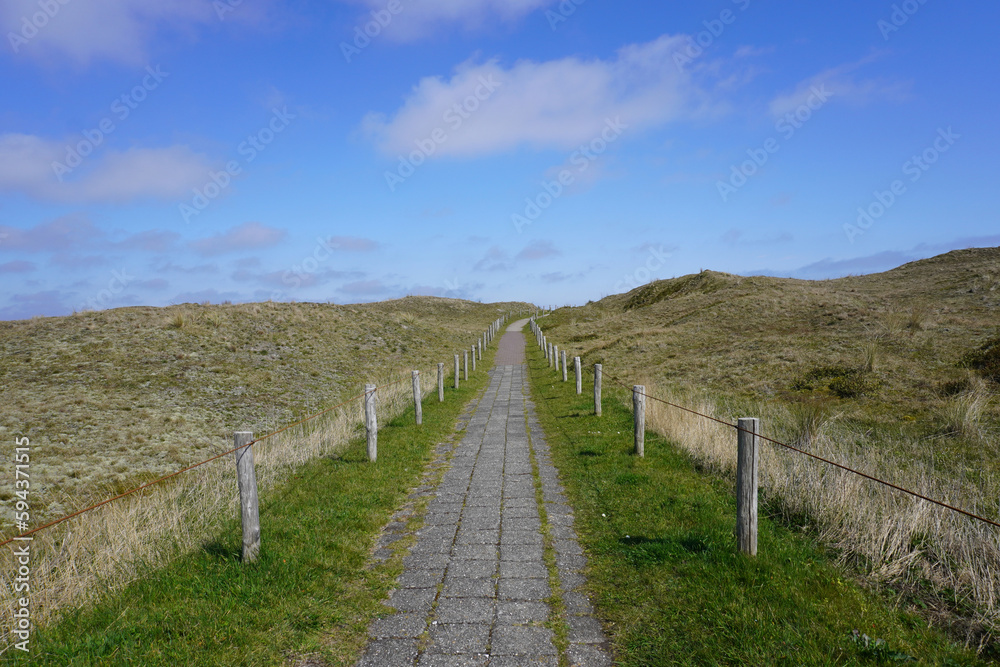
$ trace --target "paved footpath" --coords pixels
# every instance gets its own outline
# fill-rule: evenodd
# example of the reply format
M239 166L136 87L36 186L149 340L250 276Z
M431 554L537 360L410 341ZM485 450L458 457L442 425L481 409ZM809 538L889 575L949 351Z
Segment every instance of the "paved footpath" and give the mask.
M485 666L558 665L560 656L553 640L553 624L567 629L568 643L563 663L585 667L611 665L606 639L582 587L584 580L580 572L586 562L573 530L573 519L528 396L522 328L527 320L512 323L500 340L490 383L470 416L463 439L454 448L438 488L427 490L430 499L416 543L404 559L404 571L386 604L398 612L375 621L369 630L370 640L358 667L447 666ZM556 565L550 570L545 561L545 532ZM566 612L558 616L546 600L561 598ZM544 505L541 509L536 500L536 478L541 483Z

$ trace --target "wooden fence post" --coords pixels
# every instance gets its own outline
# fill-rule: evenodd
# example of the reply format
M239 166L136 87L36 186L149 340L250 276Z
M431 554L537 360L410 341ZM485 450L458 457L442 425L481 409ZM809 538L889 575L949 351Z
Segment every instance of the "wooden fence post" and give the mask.
M598 363L594 363L594 415L600 417L602 414L602 398L601 394L602 390L602 364Z
M365 419L367 438L367 454L370 462L375 462L377 458L377 429L376 406L376 384L365 383Z
M582 376L581 359L578 355L574 357L574 362L576 385L576 391L577 395L582 394Z
M238 486L241 510L242 540L242 562L252 562L256 560L260 547L260 529L257 485L256 481L252 446L253 436L252 432L234 432L234 447L243 447L234 452L236 461Z
M757 527L758 486L759 418L739 418L738 422L737 499L737 537L739 551L754 557L757 552Z
M459 380L460 368L459 355L455 353L454 358L454 387L456 390L459 389Z
M567 359L566 352L564 349L561 354L562 354L562 381L565 382L567 381Z
M558 345L554 345L553 348L555 369L557 373L560 371L560 366L559 349Z
M641 385L633 385L633 392L634 424L634 454L640 457L644 457L645 391L645 386Z
M415 421L416 425L422 425L422 399L419 374L419 370L412 370L412 383L415 411Z
M477 351L476 353L477 346L473 345L471 348L472 371L475 372L477 365Z
M438 390L439 402L444 402L444 363L437 363L438 375Z
M469 362L468 355L468 351L463 351L463 363L464 361L463 370L463 380L468 381Z

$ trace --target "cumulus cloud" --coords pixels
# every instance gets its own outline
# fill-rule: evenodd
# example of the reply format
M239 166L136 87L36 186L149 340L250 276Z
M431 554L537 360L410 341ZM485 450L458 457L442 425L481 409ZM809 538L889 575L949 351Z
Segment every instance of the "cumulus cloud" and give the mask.
M519 252L516 256L517 259L526 260L530 260L541 259L547 257L555 256L561 254L555 247L551 241L540 240L531 243Z
M37 268L33 262L22 260L16 260L0 264L0 273L25 273L34 271Z
M327 245L333 249L356 252L366 252L378 249L380 246L376 241L366 238L347 236L332 236L327 239Z
M241 267L231 274L232 279L241 282L248 282L286 289L312 287L327 284L334 281L347 279L355 280L365 277L364 272L358 271L327 269L329 270L307 272L302 270L290 269L275 271L258 271L248 268Z
M208 157L182 145L157 148L134 148L123 151L109 150L83 159L82 163L67 173L54 166L58 164L66 166L67 152L74 140L61 141L46 139L33 135L8 133L0 135L0 192L17 192L39 200L71 203L90 202L121 203L137 199L150 198L173 200L187 196L191 189L204 184L213 165Z
M817 90L821 92L820 98L827 97L838 102L858 105L879 100L902 101L908 97L909 84L875 79L861 79L856 76L857 71L880 57L881 53L874 53L857 61L827 69L799 83L792 91L778 95L770 103L770 112L776 117L782 116L817 98Z
M559 0L422 0L418 2L403 1L401 11L393 17L383 30L384 36L399 41L414 41L434 35L444 29L457 25L469 31L492 25L498 20L509 23L516 21L538 9L556 4ZM385 10L387 0L361 0L371 11L378 12ZM367 12L359 19L359 23L372 20L371 12Z
M155 230L148 230L134 234L115 244L118 249L133 251L136 250L150 252L166 252L173 249L180 236L178 233Z
M148 230L123 236L117 241L111 239L108 233L94 224L85 215L71 214L40 223L24 229L0 224L0 252L33 253L53 253L68 258L71 254L87 251L110 253L120 251L165 252L173 249L180 235L174 232Z
M711 110L707 95L692 82L691 74L680 71L672 62L672 54L688 42L685 36L665 35L650 42L625 46L608 60L569 57L540 63L524 59L507 68L494 59L484 63L468 61L457 67L451 78L427 77L421 80L392 117L372 112L363 119L362 128L385 154L409 153L434 136L445 136L445 141L437 141L432 156L472 156L502 152L523 145L539 148L571 149L601 136L610 122L621 122L625 132L657 125Z
M493 246L488 249L484 255L472 268L476 271L503 271L511 269L512 267L507 254L503 249L498 246Z
M0 251L16 251L20 253L55 252L74 250L93 246L101 242L105 237L105 233L86 218L79 215L68 215L51 220L26 229L0 225L0 233L3 237L3 242L0 246Z
M232 228L220 234L190 242L189 247L199 254L205 256L210 256L251 249L270 247L283 240L288 235L285 230L269 227L258 222L247 222Z
M269 0L243 0L239 3L214 3L203 0L78 0L44 3L51 8L46 12L37 0L5 0L0 5L0 29L10 50L18 57L29 57L46 61L69 60L79 65L87 65L93 61L106 60L132 65L144 64L148 57L149 43L162 32L189 39L192 28L201 25L258 23L263 21Z
M57 290L45 290L32 293L16 294L11 295L7 306L0 308L0 319L5 320L27 319L37 316L52 316L64 314L69 310L64 304L67 295Z

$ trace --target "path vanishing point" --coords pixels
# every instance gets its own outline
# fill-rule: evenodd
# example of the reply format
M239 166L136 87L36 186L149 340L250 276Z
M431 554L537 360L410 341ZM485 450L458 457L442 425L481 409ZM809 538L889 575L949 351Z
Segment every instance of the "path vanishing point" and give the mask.
M562 489L528 395L523 328L528 319L512 323L501 338L487 390L474 402L462 441L443 450L441 483L422 492L430 498L416 542L404 559L404 570L386 604L398 612L376 620L369 629L369 642L358 667L553 666L564 664L592 667L612 665L607 641L584 591L582 570L586 562L573 527L573 515ZM402 522L398 514L382 538L399 539ZM561 657L552 627L565 629L564 653ZM546 564L546 535L555 567ZM540 483L543 506L536 500L536 480Z

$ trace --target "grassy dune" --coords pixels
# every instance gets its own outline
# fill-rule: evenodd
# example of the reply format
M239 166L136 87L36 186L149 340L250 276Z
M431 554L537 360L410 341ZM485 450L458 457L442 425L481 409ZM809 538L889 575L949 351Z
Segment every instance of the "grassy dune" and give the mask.
M254 446L259 482L265 482L261 496L261 554L253 565L240 562L241 538L238 512L227 502L208 538L199 540L157 569L139 569L131 581L103 595L91 595L90 604L68 606L58 620L35 629L30 655L11 649L0 660L3 664L76 666L111 665L249 665L352 666L363 651L371 621L394 612L382 604L402 569L402 558L413 537L376 540L390 518L415 529L420 523L414 512L428 497L406 498L411 489L433 483L440 475L440 468L425 470L426 463L441 456L440 445L456 437L455 423L468 404L488 383L486 372L477 372L457 390L447 386L445 402L438 402L436 392L424 402L423 426L414 425L412 404L406 391L398 393L404 400L393 403L393 396L382 396L378 462L367 461L365 439L318 431L297 434L283 443L259 443ZM314 455L293 466L277 466L285 474L275 475L274 457L288 456L307 448ZM372 563L372 548L387 545L391 553L383 563ZM231 462L226 462L221 477L232 487ZM484 364L491 360L495 346L484 355Z
M984 664L973 651L951 642L947 636L878 594L852 582L842 568L831 562L815 539L764 515L759 521L759 554L751 559L737 552L734 531L736 508L732 482L703 472L698 460L655 432L647 433L643 459L633 455L631 394L612 385L605 390L602 417L593 416L592 394L576 395L572 382L562 383L547 366L539 351L529 351L529 367L539 419L548 436L554 459L575 511L575 524L589 556L587 579L597 610L613 643L617 665L785 665L878 664L965 665Z
M589 365L603 362L606 379L647 385L650 392L727 420L742 416L761 416L765 434L994 518L1000 515L1000 453L997 442L1000 413L991 366L1000 329L1000 248L957 251L878 274L823 281L734 276L710 271L654 283L577 308L561 308L539 322L551 340ZM994 652L1000 609L1000 538L995 530L812 463L782 450L766 446L762 475L766 511L790 525L814 533L869 582L889 582L901 595L900 604L922 613L932 623L946 625L972 645ZM729 476L734 468L734 439L727 428L654 404L649 425L694 454L705 468Z
M410 298L370 305L264 304L127 309L0 324L0 337L8 362L3 365L3 438L29 437L32 527L147 480L231 449L233 430L251 430L258 437L358 394L364 381L379 383L380 418L388 420L412 406L410 369L422 371L424 393L436 392L436 362L445 362L450 386L453 353L467 349L498 315L528 304L480 304L435 298ZM67 610L84 607L202 547L239 513L231 460L221 459L37 534L31 548L31 621L43 627ZM362 429L361 402L357 400L254 445L258 484L265 495L285 483L289 475L311 461L337 455ZM13 627L15 561L11 551L0 551L0 615L6 628ZM3 533L12 536L13 463L0 476L5 511ZM395 493L406 488L398 478L385 480Z
M32 450L33 519L54 517L141 481L173 471L229 447L233 430L267 432L361 391L363 383L392 373L451 361L453 353L467 347L499 313L529 307L518 303L483 304L430 297L408 297L400 300L343 306L311 303L263 303L232 305L180 305L167 308L136 307L0 323L0 440L29 436ZM12 527L13 467L0 465L0 533L9 534Z

